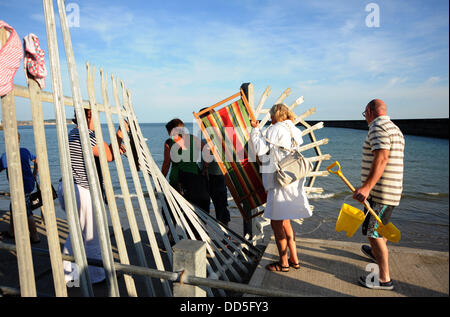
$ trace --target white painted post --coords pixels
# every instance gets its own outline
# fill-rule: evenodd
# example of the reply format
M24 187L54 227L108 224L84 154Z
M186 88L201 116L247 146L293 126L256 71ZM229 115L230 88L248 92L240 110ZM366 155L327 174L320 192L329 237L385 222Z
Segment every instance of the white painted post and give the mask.
M174 297L206 297L206 292L198 286L183 284L182 281L183 276L192 275L198 277L206 277L206 246L205 242L196 240L188 240L184 239L177 243L173 248L173 271L176 272L184 271L181 277L181 283L174 283L173 292Z

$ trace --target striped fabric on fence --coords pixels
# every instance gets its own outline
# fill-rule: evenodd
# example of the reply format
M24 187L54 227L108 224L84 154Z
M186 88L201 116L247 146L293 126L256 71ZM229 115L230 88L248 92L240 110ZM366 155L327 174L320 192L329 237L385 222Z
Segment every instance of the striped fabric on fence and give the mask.
M16 31L5 22L0 19L0 32L8 31L10 33L8 38L6 42L2 45L0 45L0 96L6 95L8 93L13 89L13 83L14 77L17 71L20 66L23 55L23 51L20 39Z
M248 111L241 99L206 116L201 119L210 138L222 159L223 164L232 183L232 188L229 189L236 201L236 203L241 205L245 211L249 211L265 203L267 198L265 190L263 186L258 164L251 156L249 160L249 146L248 141L250 137L250 120ZM238 199L234 196L237 195Z

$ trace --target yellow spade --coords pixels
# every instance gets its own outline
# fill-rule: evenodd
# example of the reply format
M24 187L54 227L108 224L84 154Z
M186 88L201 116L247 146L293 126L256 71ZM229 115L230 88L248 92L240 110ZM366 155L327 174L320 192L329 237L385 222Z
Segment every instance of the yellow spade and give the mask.
M377 232L379 233L388 240L392 242L399 242L401 238L401 233L390 221L388 224L384 225L381 220L378 216L373 210L370 206L366 199L363 204L376 220L378 224ZM352 184L348 181L341 171L340 163L336 161L336 162L327 167L327 170L331 173L338 175L350 189L353 193L355 190ZM338 166L338 171L331 170L336 166Z

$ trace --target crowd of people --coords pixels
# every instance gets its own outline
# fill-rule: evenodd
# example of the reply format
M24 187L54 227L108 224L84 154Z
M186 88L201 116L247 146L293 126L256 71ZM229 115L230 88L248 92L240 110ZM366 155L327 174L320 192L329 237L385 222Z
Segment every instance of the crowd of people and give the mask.
M263 132L256 120L251 122L252 130L250 136L250 143L259 157L268 156L262 161L267 162L261 171L263 184L267 193L267 200L263 217L270 219L280 259L265 266L268 271L289 272L290 268L297 269L301 268L297 250L295 235L290 220L312 217L312 212L305 190L305 177L284 187L276 181L274 175L278 164L289 153L282 149L291 149L294 140L297 147L303 143L301 130L294 125L295 116L285 104L276 104L270 109L271 125ZM361 168L361 186L354 191L353 198L361 202L367 200L384 224L388 223L395 207L399 205L402 191L404 138L402 132L388 117L386 104L381 99L374 99L367 104L363 115L369 127L369 131L363 146L363 156ZM213 199L217 219L225 224L229 222L229 212L226 208L226 188L222 173L217 167L217 162L196 164L201 160L191 155L202 152L205 143L186 131L184 124L180 119L173 119L166 126L169 137L165 144L162 172L166 176L170 172L169 177L170 183L188 200L209 212L209 196ZM362 245L361 251L378 264L380 271L378 284L368 280L364 275L358 280L364 287L391 290L395 287L389 273L389 254L387 246L387 239L377 232L378 223L368 212L362 228L362 233L368 237L369 245ZM178 151L177 160L173 160L172 151ZM181 151L187 151L191 156L184 156L184 160Z
M402 133L387 115L387 105L381 100L375 99L367 103L363 115L369 127L369 131L364 143L361 170L361 186L354 191L353 198L361 202L368 201L384 224L388 223L395 207L399 205L402 191L404 138ZM202 159L202 153L206 145L204 140L191 134L185 127L183 121L177 118L166 123L168 137L164 144L164 159L161 169L164 176L168 176L169 183L188 201L209 213L212 200L216 219L225 226L229 225L230 213L227 207L228 198L224 175L215 159L209 162ZM290 220L311 217L312 213L305 190L305 177L285 186L275 181L274 172L262 172L262 180L268 195L263 217L270 219L280 259L265 266L268 271L289 272L291 268L299 270L301 265L297 250L295 234ZM276 104L270 109L271 124L264 132L257 121L251 121L250 143L258 156L270 156L264 169L275 171L277 162L281 161L288 153L282 149L290 149L294 140L297 147L303 143L301 130L294 125L295 116L285 104ZM87 258L101 259L100 247L95 222L86 168L84 164L78 124L69 132L69 148L80 222ZM379 283L370 283L364 275L358 280L362 285L369 288L392 290L394 286L389 270L389 255L386 239L377 232L378 224L369 212L362 227L364 235L368 235L369 245L362 245L361 251L379 265ZM29 202L29 194L33 191L37 169L36 156L26 149L21 147L20 152L31 243L40 243ZM99 152L94 130L94 124L90 109L86 109L85 113L93 155L98 158ZM105 281L104 269L89 266L92 283ZM67 281L72 281L76 272L72 264L65 261L64 266ZM105 143L104 146L108 162L114 161L112 146ZM9 229L1 233L2 237L14 238L14 230L12 220ZM70 233L62 250L66 254L72 254ZM117 138L121 154L125 152L122 142L123 138L122 132L119 127ZM0 158L0 171L7 169L6 153ZM64 210L64 193L60 182L59 191L59 200ZM34 163L34 172L30 166L30 162Z

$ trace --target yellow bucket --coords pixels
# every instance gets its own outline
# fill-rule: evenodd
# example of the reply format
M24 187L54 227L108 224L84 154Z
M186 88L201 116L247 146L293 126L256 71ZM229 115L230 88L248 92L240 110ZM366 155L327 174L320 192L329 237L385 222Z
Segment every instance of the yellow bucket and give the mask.
M340 211L336 225L336 231L338 232L345 231L348 237L352 237L356 231L363 222L365 218L365 214L360 210L348 204L344 203Z

